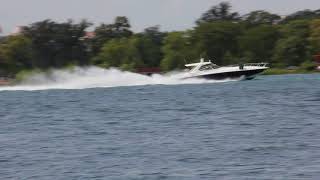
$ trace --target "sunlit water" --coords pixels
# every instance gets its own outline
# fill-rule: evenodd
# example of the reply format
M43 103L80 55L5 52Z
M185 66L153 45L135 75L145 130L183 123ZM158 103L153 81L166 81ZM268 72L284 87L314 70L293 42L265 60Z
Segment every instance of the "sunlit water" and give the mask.
M0 89L0 179L55 179L210 179L319 179L320 173L320 74L275 76L261 76L254 80L248 81L209 82L201 80L194 80L186 82L171 79L166 76L152 77L143 77L135 74L125 75L119 72L100 71L102 75L109 72L109 79L105 76L93 78L88 70L83 70L82 79L74 73L55 75L51 79L40 77L39 83L8 87ZM111 80L114 74L118 76ZM72 74L74 79L68 79ZM130 82L125 83L129 78Z

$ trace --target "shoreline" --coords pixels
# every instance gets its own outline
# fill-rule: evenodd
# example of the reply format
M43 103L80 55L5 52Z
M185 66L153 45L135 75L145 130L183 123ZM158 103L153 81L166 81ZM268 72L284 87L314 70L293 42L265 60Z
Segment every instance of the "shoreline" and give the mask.
M295 69L281 69L275 68L272 68L268 69L262 73L260 74L263 75L278 75L295 74L307 74L320 73L320 70L311 70Z
M270 68L259 75L281 75L298 74L320 74L320 70L312 70L312 71L297 69L293 70L283 69L274 68ZM0 86L11 86L16 84L14 83L18 81L16 80L20 78L10 78L0 77Z
M14 79L1 78L0 76L0 86L8 86L13 85Z

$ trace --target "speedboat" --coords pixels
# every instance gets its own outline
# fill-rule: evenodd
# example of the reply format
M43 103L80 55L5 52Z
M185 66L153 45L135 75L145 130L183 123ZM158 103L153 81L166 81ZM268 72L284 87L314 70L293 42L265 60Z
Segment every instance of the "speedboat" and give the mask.
M201 78L217 80L228 79L240 79L249 80L255 78L256 76L264 71L270 67L267 67L268 63L257 63L241 64L237 65L221 66L221 67L213 63L209 60L210 61L205 62L203 58L201 58L199 63L186 64L185 66L190 69L188 71L183 78L183 79L192 78Z

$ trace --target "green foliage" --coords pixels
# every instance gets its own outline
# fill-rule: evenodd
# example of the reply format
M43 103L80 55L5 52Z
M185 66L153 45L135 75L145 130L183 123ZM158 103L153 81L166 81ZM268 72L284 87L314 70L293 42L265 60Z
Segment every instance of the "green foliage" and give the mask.
M320 51L320 19L315 19L310 22L310 32L311 30L309 40L312 47L313 54L314 53L319 53Z
M221 21L238 21L240 18L239 14L236 12L229 12L231 11L231 7L230 3L226 2L222 2L216 6L214 6L211 8L201 16L201 17L196 23L198 24L210 22Z
M214 62L218 64L224 64L227 62L223 62L222 59L226 53L226 52L230 52L232 54L238 54L238 36L242 33L243 29L241 24L237 23L229 22L226 21L224 22L202 23L195 28L194 34L195 44L196 48L199 53L199 55L203 53L206 54L207 57L214 58Z
M305 53L307 52L305 39L298 37L288 37L290 38L281 39L277 44L273 59L275 63L279 63L277 65L280 67L284 67L292 65L296 66L303 62L306 58L307 54Z
M33 67L38 68L62 67L68 64L70 60L73 61L77 60L77 64L82 65L87 64L87 58L86 47L81 39L85 34L85 29L91 25L91 24L86 21L82 21L82 22L78 24L74 24L71 20L67 22L63 23L57 23L50 20L46 20L39 22L35 23L30 26L25 28L23 33L32 40L32 46L34 54Z
M292 14L291 14L282 20L282 23L287 23L291 21L300 20L310 20L318 18L320 18L320 9L318 10L313 11L311 10L305 10L296 12Z
M111 40L106 43L105 44L98 55L92 59L93 64L106 68L113 67L119 67L123 68L127 70L131 69L132 70L142 64L140 55L137 47L138 45L138 39L133 37L134 38L127 38L115 39Z
M254 11L244 16L243 19L248 23L253 25L262 24L274 24L280 21L281 17L279 15L273 14L270 13L266 11L261 11L261 10L259 11Z
M269 70L268 73L302 72L311 71L314 67L312 56L320 53L320 10L313 11L309 10L300 11L292 14L283 19L278 15L263 11L254 11L242 17L236 12L231 12L231 5L227 2L223 2L211 8L198 19L195 27L189 30L178 32L161 32L158 26L149 27L140 33L133 33L128 18L120 15L110 24L103 23L95 28L93 33L87 34L87 30L92 24L84 20L78 23L71 21L60 23L49 20L40 21L23 28L22 34L0 38L0 75L10 75L19 72L18 78L26 73L21 70L60 68L87 65L97 65L103 67L118 67L122 69L134 71L138 67L160 67L166 71L183 68L185 63L190 63L198 60L200 56L211 60L219 65L232 64L261 61L270 62L275 69ZM298 70L281 70L277 68L285 68L290 66L301 66Z
M164 41L164 45L162 51L163 49L164 56L163 60L161 62L161 68L166 71L175 69L179 69L183 68L186 63L185 61L188 57L192 56L192 53L191 48L189 42L189 38L188 33L180 32L173 32L168 34Z
M272 69L268 69L262 73L264 74L262 75L275 75L290 74L299 74L306 73L306 72L299 69L289 70L290 69L280 68L270 68Z
M38 69L33 69L31 70L22 70L18 72L15 76L15 81L18 82L22 82L24 80L28 79L30 77L43 72L42 70Z
M233 55L231 52L227 51L224 55L223 60L224 63L229 64L235 64L239 63L239 58Z
M304 62L300 65L300 67L301 69L307 71L312 71L316 69L318 65L313 61L306 61Z
M288 23L283 25L280 27L280 31L283 37L284 38L294 36L305 38L309 38L308 37L310 33L310 25L308 20L295 20L297 21L292 21Z
M276 27L275 26L265 25L261 25L249 29L247 30L238 38L239 42L240 53L242 57L247 58L246 62L252 62L257 61L257 60L266 62L270 61L271 57L272 57L274 48L279 37L279 33Z
M10 36L3 41L0 45L0 59L2 66L3 70L1 71L8 71L8 73L14 73L22 69L28 69L32 67L33 56L32 51L31 45L31 41L30 39L26 37L21 35L22 36Z
M241 57L239 61L241 62L239 63L254 62L256 61L256 55L254 54L255 53L249 50L244 50L246 51L241 52Z
M309 61L305 61L298 67L293 69L285 68L272 68L267 70L262 74L267 75L273 75L290 74L301 74L313 72L319 72L317 71L316 70L317 64L315 62Z
M159 66L163 56L161 49L163 45L163 41L166 35L166 34L159 31L159 27L157 26L153 26L155 27L150 27L146 29L143 33L137 35L138 41L138 47L142 62L143 62L145 66L150 67L157 67Z
M297 66L307 59L311 59L311 57L310 44L308 40L309 34L309 25L308 21L303 20L299 20L297 21L293 21L281 27L282 38L278 40L274 53L273 60L274 64L278 65L280 67L292 66Z
M104 24L104 23L99 26L95 28L95 36L91 41L91 46L93 53L99 53L100 50L105 43L110 40L117 38L121 38L126 37L126 38L130 37L133 33L130 29L131 26L127 17L122 16L117 16L112 24Z

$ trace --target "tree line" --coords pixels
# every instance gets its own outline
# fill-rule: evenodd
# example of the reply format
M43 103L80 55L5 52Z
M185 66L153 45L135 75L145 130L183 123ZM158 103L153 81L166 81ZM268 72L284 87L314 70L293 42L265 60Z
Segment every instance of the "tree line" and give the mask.
M116 17L112 24L99 24L92 33L87 33L87 29L94 24L84 20L77 24L71 20L61 23L48 20L37 22L23 28L19 34L0 37L0 74L14 74L22 70L60 68L72 65L82 66L95 65L106 68L111 67L118 67L125 70L134 70L140 67L160 67L165 71L183 68L184 64L197 61L200 56L210 59L219 65L232 64L248 62L269 62L274 67L284 68L290 66L299 66L313 61L313 55L320 53L320 10L307 10L299 11L284 17L265 11L254 11L242 16L237 12L233 12L230 4L225 1L207 10L195 23L195 27L184 31L162 32L158 26L150 27L139 33L133 33L128 18L123 16Z

